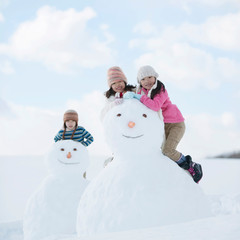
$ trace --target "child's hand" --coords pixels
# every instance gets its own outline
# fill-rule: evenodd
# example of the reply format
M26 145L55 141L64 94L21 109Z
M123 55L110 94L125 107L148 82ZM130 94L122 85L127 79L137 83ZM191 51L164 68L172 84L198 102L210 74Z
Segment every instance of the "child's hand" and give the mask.
M140 100L141 96L140 94L137 94L133 92L128 92L124 94L123 97L123 98L128 99L136 98L136 99Z
M126 92L123 96L124 99L130 99L134 98L134 94L136 93L132 92Z
M134 93L134 98L138 99L140 101L142 95Z

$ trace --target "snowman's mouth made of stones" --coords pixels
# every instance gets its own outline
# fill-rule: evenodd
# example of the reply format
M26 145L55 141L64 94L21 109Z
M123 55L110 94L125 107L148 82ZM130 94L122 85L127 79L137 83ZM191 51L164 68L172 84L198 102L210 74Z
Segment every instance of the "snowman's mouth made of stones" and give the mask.
M60 163L68 165L79 164L81 163L79 162L64 162L58 159L57 159Z
M132 138L133 139L138 138L143 136L143 134L138 136L128 136L123 134L121 135L127 138Z

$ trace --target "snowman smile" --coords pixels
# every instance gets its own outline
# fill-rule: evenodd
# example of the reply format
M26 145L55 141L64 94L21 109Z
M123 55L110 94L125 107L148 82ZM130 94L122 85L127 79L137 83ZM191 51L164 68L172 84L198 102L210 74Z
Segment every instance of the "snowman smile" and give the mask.
M127 138L134 138L132 139L138 138L143 136L143 134L138 136L133 136L135 137L131 136L128 136L123 134L121 135Z
M57 159L60 163L69 165L69 164L73 165L71 164L80 164L80 162L64 162L58 159Z

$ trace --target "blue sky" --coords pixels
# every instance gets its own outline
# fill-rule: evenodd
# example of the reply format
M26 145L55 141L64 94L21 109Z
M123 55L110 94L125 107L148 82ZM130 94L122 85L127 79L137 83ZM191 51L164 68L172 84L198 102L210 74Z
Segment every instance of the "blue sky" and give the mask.
M134 0L117 2L104 0L88 1L26 1L0 0L0 129L1 133L0 146L0 155L45 154L56 132L61 126L62 113L69 108L76 108L85 127L95 136L95 144L88 149L94 154L102 154L107 147L102 143L102 132L99 113L104 103L102 95L107 89L106 72L109 67L117 65L122 68L131 84L136 85L136 72L141 65L152 65L160 75L159 79L165 84L171 99L181 110L186 120L187 131L178 149L195 157L206 156L239 149L240 125L240 112L239 108L240 92L240 60L239 56L240 46L240 2L236 0L180 0L162 1L156 0L140 1Z

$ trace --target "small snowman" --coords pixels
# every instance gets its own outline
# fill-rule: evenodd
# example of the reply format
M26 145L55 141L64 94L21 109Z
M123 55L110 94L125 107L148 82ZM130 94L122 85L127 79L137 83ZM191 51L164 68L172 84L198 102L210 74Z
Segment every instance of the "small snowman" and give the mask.
M57 141L52 147L46 159L47 167L48 165L49 175L45 178L40 186L30 198L27 204L24 215L23 222L24 240L37 240L51 235L62 234L74 234L76 231L76 226L77 208L80 198L88 183L86 179L86 170L89 164L89 159L87 150L85 146L78 142L70 140Z
M143 228L154 227L188 221L196 219L210 216L210 209L206 198L199 185L197 185L187 173L171 160L163 155L160 149L163 137L163 123L156 112L152 111L137 100L130 99L111 109L104 118L104 126L106 139L114 154L114 159L91 182L86 189L79 203L77 222L77 232L79 237L87 235Z

